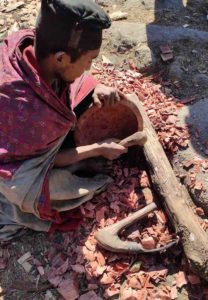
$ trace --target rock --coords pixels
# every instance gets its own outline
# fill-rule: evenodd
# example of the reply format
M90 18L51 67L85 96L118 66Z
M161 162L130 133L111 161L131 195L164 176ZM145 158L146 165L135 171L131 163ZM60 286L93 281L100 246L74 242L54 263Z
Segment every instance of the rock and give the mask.
M24 1L21 1L17 2L7 6L5 10L5 12L11 12L17 9L18 8L20 8L24 6L25 5Z
M135 56L137 59L137 66L140 71L150 69L148 68L152 68L155 65L156 61L156 59L153 53L150 48L146 45L142 45L138 47L137 47L135 51Z
M94 2L95 2L99 5L104 7L108 7L109 3L108 2L110 1L104 0L94 0Z
M6 31L2 33L0 33L0 42L4 40L4 39L7 35L7 32Z
M179 115L179 117L183 125L188 124L186 123L191 123L194 128L198 128L198 130L200 134L200 139L202 143L206 143L208 139L208 124L207 120L208 108L208 99L203 99L196 102L192 105L186 106L181 109Z
M175 58L175 62L176 62L181 65L185 64L186 62L187 64L187 58L181 55L180 55L176 57Z
M20 29L29 29L30 27L28 23L26 22L21 22L20 27Z
M196 74L193 79L194 84L195 84L199 86L208 86L208 75L204 74Z
M119 11L115 11L117 12L114 12L110 14L110 18L114 21L125 19L127 19L128 15L128 13L123 12Z
M112 61L107 57L104 55L102 55L102 63L106 65L113 65Z
M125 44L124 45L128 44L131 48L135 46L140 42L145 42L147 41L146 32L146 28L144 24L140 24L129 22L121 21L117 21L119 22L113 22L112 26L111 27L107 32L108 39L112 39L112 35L115 42L116 40L116 43L120 43L121 45Z
M31 16L29 20L29 24L31 27L35 27L36 21L36 17L35 16Z
M115 36L122 35L124 39L129 39L134 40L136 44L141 43L147 42L148 44L153 43L160 44L163 42L167 43L171 41L178 41L186 39L194 40L192 41L203 43L203 42L208 43L208 32L193 29L189 29L178 26L167 26L148 24L149 25L132 22L123 21L113 22L113 23L109 31L110 37Z
M154 10L155 8L155 0L129 0L127 3L127 7L138 5L136 6L140 8L140 9L147 10Z
M106 54L108 55L107 58L108 60L109 58L109 62L107 60L106 63L109 63L109 67L111 66L113 68L115 66L121 66L119 65L123 64L123 57L122 55L118 55L117 53L106 53L106 51L104 51L100 53L101 62L104 63L105 59L104 61L102 55L106 56Z
M208 136L208 125L207 121L208 107L208 98L206 99L202 99L195 102L191 105L187 105L181 108L178 116L180 120L180 125L185 126L183 125L191 124L190 133L198 132L199 136L196 138L194 134L191 135L189 146L187 149L179 150L175 158L180 161L184 161L188 158L192 159L193 158L198 157L206 162L208 153L205 153L206 149L208 149L203 146L207 144ZM191 189L188 187L190 193L193 199L197 206L199 206L204 209L206 215L208 212L208 188L207 171L203 173L203 169L197 173L197 180L203 183L205 190L204 192L197 191L193 188ZM182 171L178 164L175 171ZM185 179L184 184L188 185L189 180Z
M116 41L116 38L115 40L117 44L117 47L116 44L114 44L117 49L117 52L121 54L127 53L125 52L131 49L136 46L136 42L132 39L130 38L132 37L124 37L121 35L119 39L119 40Z
M113 33L114 46L116 49L118 53L123 54L127 51L133 48L138 44L137 41L137 36L133 36L128 34L128 29L127 31L119 30L119 27L118 30L112 32L111 30L108 31L107 36L107 40L110 39L112 39L112 35Z
M8 35L13 34L11 33L17 32L20 28L18 23L16 22L15 22L8 31Z
M56 299L53 295L50 290L47 290L47 291L45 295L45 299L43 300L55 300Z
M180 66L179 62L177 61L176 61L172 63L171 64L169 68L169 72L168 74L170 79L175 80L181 80L183 76L184 73Z
M130 6L137 5L139 8L147 10L157 10L155 11L162 10L170 9L173 10L180 10L184 8L184 6L181 0L164 0L160 1L150 0L129 0L127 1L128 6L126 7Z

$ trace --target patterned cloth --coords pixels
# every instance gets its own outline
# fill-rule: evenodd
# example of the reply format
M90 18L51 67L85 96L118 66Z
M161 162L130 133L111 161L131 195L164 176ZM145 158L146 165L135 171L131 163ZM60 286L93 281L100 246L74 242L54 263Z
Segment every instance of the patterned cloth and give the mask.
M51 202L48 187L48 178L47 174L52 167L54 158L64 139L76 121L76 117L73 110L95 87L95 80L88 76L82 76L78 79L70 86L66 85L60 98L56 94L44 81L40 76L38 72L38 67L30 51L27 53L28 46L33 45L34 39L34 32L30 30L23 30L9 36L0 46L0 158L0 223L2 232L9 232L8 228L5 229L4 225L9 226L14 229L16 223L18 228L24 226L37 230L49 231L54 216L47 204ZM39 204L49 209L49 211L39 211ZM48 216L47 222L43 222L44 214ZM58 223L62 222L58 215ZM66 101L69 96L70 94L70 100Z

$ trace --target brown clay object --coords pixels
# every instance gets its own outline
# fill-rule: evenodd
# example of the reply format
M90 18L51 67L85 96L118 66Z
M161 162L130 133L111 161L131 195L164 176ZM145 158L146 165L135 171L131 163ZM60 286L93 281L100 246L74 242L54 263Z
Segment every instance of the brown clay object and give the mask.
M124 99L112 106L108 106L100 108L93 106L84 112L79 119L76 126L74 136L76 145L78 146L91 144L95 142L100 142L106 139L113 138L120 140L122 145L129 147L133 145L142 145L146 140L143 131L143 121L136 102L130 99L126 100ZM133 136L130 138L131 134Z

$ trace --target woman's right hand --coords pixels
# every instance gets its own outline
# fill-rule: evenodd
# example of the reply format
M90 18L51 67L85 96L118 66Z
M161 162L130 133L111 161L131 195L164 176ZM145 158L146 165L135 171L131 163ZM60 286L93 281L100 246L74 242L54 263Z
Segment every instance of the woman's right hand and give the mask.
M118 144L119 141L115 139L108 139L96 144L98 144L98 149L97 147L100 156L102 156L107 159L109 160L113 160L118 158L123 154L128 152L128 148L125 148L125 147Z

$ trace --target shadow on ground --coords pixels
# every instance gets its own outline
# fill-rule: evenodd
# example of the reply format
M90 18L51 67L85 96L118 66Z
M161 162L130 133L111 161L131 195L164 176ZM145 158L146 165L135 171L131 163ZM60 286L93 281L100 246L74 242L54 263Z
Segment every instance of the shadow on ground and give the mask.
M202 85L206 82L207 84L208 77L206 73L201 73L194 77L194 82L192 82L192 78L188 78L188 74L186 77L189 82L189 86L196 85L196 92L194 95L196 98L196 102L192 105L188 105L182 109L180 116L182 123L189 126L191 135L191 145L195 153L207 159L208 151L208 136L207 131L208 127L208 123L205 116L207 115L208 111L208 100L201 100L200 96L197 92L198 87ZM189 19L186 15L190 11L196 14L200 11L204 12L204 17L202 14L201 18L205 18L207 5L206 1L191 1L173 0L155 0L154 6L155 18L154 24L160 23L161 15L167 14L171 13L176 19L179 12L183 12L185 17L187 17L184 21L184 24ZM176 79L178 79L179 73L182 72L181 67L178 62L174 61L171 68L170 75L174 74ZM147 42L150 48L152 45L152 33L151 24L146 26ZM199 4L196 7L196 2ZM193 53L197 50L192 50ZM183 77L180 79L185 80ZM167 39L167 45L169 42ZM170 36L172 34L170 31ZM206 47L206 44L203 45ZM163 40L163 44L165 44Z

